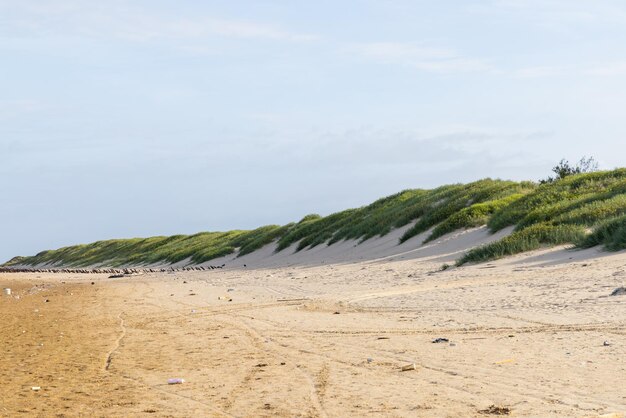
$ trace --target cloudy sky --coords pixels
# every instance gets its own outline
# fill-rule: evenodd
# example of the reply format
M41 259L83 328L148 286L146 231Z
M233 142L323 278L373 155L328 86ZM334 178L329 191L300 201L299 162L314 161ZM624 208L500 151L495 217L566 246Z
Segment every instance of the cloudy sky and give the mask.
M547 176L558 159L594 155L603 169L626 165L626 5L623 0L316 0L176 0L0 0L0 260L45 249L108 238L160 235L283 224L313 212L323 214L360 205L401 190L490 177L534 180Z

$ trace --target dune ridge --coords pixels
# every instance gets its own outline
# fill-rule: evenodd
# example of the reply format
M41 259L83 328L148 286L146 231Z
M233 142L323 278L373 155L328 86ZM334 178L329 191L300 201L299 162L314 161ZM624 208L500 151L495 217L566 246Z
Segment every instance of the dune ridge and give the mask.
M483 262L548 246L571 244L583 249L601 245L610 250L626 249L626 168L617 170L578 174L545 184L486 179L467 184L446 185L431 190L411 189L380 199L364 207L346 210L323 217L315 214L307 215L298 222L285 225L268 225L250 231L204 232L192 235L109 240L40 252L36 256L14 258L2 266L9 267L88 267L175 266L220 264L226 260L239 264L250 255L258 262L262 254L269 264L280 259L302 263L305 258L316 259L319 252L331 251L327 258L337 257L346 261L384 257L414 251L418 253L454 236L475 236L475 240L465 240L465 246L454 253L454 258L445 260L460 265L470 262ZM372 251L374 247L386 249L378 254ZM478 227L482 233L471 233Z

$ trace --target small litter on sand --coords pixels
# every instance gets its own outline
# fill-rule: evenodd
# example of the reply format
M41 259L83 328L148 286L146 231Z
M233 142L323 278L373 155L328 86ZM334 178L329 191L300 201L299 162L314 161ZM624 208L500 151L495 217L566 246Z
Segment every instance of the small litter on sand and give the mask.
M232 301L232 298L228 296L220 296L219 295L218 300L225 300L229 302Z
M487 408L483 410L477 411L482 414L495 415L510 415L511 413L511 409L507 407L503 407L494 405L492 405Z
M413 364L406 365L401 368L401 371L407 371L416 370L416 366L415 363L411 363Z
M610 295L611 296L617 296L626 295L626 287L618 287L620 288L616 288Z
M11 288L4 288L3 291L4 295L9 296L10 296L12 291Z
M367 358L367 363L372 363L373 361L373 359L371 358Z
M38 386L35 386L31 387L31 390L34 391L40 391L41 389L42 388Z
M449 342L449 339L445 338L437 338L433 340L432 343L445 343Z
M611 345L609 341L604 341L603 344L603 346L609 346Z
M167 380L168 385L181 384L185 383L185 380L181 378L171 378Z
M494 362L494 364L498 365L511 363L515 362L515 359L511 358L510 359L506 359Z

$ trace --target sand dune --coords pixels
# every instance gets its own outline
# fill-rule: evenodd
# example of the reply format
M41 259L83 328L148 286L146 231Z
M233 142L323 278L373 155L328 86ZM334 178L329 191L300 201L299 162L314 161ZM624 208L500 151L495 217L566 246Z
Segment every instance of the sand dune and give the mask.
M427 244L422 243L430 234L432 230L427 231L399 244L400 237L413 226L414 222L403 227L395 229L386 235L374 237L364 241L356 240L344 240L330 245L324 244L298 251L296 243L278 252L276 242L265 246L254 252L240 257L237 252L226 256L213 259L198 265L203 266L219 266L223 264L234 268L246 266L257 268L269 268L295 266L317 266L326 264L349 263L365 261L373 261L413 259L433 260L443 263L453 263L471 248L499 240L512 232L512 228L506 228L495 234L490 233L486 226L453 232ZM174 263L158 263L139 266L157 268L165 267L178 268L195 265L190 258ZM15 268L28 268L45 269L66 267L61 264L42 263L34 266L24 265L14 265ZM88 266L94 268L109 266L105 263Z
M323 244L310 249L306 249L298 252L296 244L281 251L276 251L277 247L275 243L268 245L253 253L239 257L235 254L212 260L203 265L219 265L224 264L234 268L246 266L256 268L270 268L296 266L317 266L327 264L339 264L369 261L384 261L418 259L435 261L442 263L452 263L470 248L496 241L511 233L511 227L492 235L485 227L469 229L448 234L428 244L422 242L429 236L431 231L427 231L412 238L401 244L398 244L400 237L414 225L412 223L404 227L396 229L384 236L372 238L363 242L356 240L346 240L330 245ZM190 259L176 265L181 266L190 264Z

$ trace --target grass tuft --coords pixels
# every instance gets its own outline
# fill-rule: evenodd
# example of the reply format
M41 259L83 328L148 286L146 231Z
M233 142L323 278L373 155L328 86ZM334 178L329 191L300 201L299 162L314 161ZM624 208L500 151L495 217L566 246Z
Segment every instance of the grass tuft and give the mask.
M582 248L590 248L595 246L602 245L608 250L615 251L626 249L626 215L621 216L606 220L602 222L588 235L578 242L578 246Z
M487 224L490 216L498 210L510 204L525 195L517 193L501 199L489 201L482 203L478 203L462 209L450 216L444 221L435 227L431 234L424 242L430 242L446 234L460 229L464 229L481 226Z
M489 261L516 254L541 248L543 246L556 245L579 242L584 239L586 233L583 227L576 225L561 225L537 224L520 231L518 231L498 241L472 249L457 261L457 267L467 263L477 263Z

